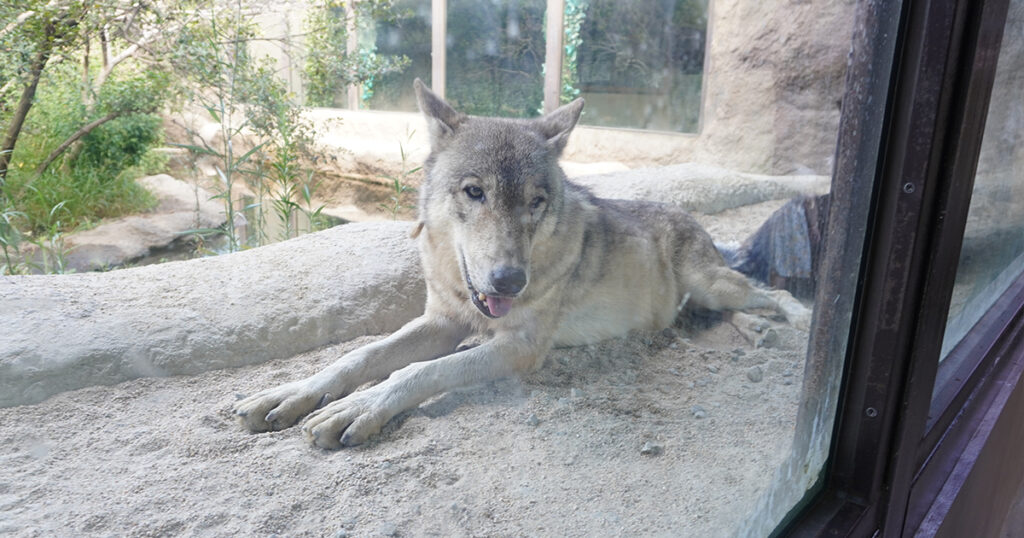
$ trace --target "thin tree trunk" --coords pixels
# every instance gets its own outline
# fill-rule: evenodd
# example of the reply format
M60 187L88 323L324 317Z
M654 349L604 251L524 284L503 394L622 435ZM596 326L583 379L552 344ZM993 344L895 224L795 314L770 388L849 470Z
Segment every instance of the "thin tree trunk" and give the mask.
M92 100L91 95L90 70L90 64L89 60L90 52L90 40L87 34L82 41L84 41L83 46L84 48L82 64L82 77L81 86L82 102L91 107Z
M71 146L77 141L99 126L120 116L119 113L114 112L87 124L82 127L63 142L47 156L45 160L38 166L35 172L36 176L41 175L53 161L66 151Z
M52 50L52 36L53 32L52 26L47 29L46 36L30 68L30 82L24 89L8 128L6 135L0 148L0 192L4 188L8 169L11 161L11 156L29 111L32 106L37 87L43 71Z

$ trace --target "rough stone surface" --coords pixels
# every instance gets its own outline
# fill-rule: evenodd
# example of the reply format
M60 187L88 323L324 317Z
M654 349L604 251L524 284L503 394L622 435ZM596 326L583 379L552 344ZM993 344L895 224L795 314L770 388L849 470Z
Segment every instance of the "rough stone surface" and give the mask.
M826 176L771 176L741 173L714 166L692 163L655 168L639 169L574 178L573 181L589 188L597 196L607 198L640 199L659 200L677 205L687 210L707 214L716 214L726 210L773 200L787 199L802 194L813 194L827 192L830 179Z
M222 204L210 200L213 194L166 174L143 177L137 181L152 193L158 200L157 206L147 213L110 220L93 229L75 233L69 237L68 244L72 249L67 255L68 266L79 272L109 268L146 255L154 248L166 246L181 237L180 232L192 229L217 227L226 220Z
M0 407L38 402L54 394L91 385L111 384L138 377L189 374L287 357L330 343L394 330L421 313L426 291L419 275L419 256L409 235L410 223L350 224L258 249L227 255L102 273L0 277L0 327Z

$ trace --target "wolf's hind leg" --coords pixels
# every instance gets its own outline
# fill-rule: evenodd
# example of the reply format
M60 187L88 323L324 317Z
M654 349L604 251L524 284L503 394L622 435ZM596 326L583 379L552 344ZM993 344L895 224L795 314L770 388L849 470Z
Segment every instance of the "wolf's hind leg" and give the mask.
M700 305L713 310L744 310L758 308L767 308L775 310L784 316L791 325L802 330L809 329L812 312L785 290L767 290L756 287L743 274L723 266L692 276L685 284L691 295L691 300Z

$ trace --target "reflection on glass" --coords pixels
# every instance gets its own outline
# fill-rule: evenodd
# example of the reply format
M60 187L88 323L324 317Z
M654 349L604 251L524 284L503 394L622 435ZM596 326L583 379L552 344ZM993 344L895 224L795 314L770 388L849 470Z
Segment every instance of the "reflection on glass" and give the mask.
M581 95L588 101L582 122L589 125L685 132L697 131L700 110L707 21L707 0L642 1L600 0L566 0L565 58L563 68L563 92L570 96Z
M446 98L459 110L467 114L512 117L531 117L539 114L543 101L543 65L545 56L544 17L546 2L542 0L502 0L498 1L448 0L447 43L447 67Z
M379 18L371 24L373 45L377 54L384 57L405 58L409 61L405 68L399 71L387 73L364 85L364 98L368 107L372 109L385 110L418 111L412 82L418 77L429 85L431 78L431 0L396 0L392 11L394 18Z
M945 358L988 309L1024 270L1024 98L1024 13L1024 2L1017 0L1011 3L1004 33L982 146L943 344L941 357Z

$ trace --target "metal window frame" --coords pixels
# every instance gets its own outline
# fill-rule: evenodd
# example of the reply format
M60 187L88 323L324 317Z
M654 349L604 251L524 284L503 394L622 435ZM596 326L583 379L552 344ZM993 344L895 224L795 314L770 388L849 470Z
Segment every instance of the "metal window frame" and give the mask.
M891 536L936 531L965 477L949 479L956 465L971 465L981 453L975 441L994 426L993 414L1020 382L1024 354L1024 277L1017 281L953 352L966 355L948 366L962 371L940 373L939 355L981 143L1007 9L1008 0L906 1L900 4L866 1L858 7L863 30L856 34L840 131L833 187L840 187L843 177L852 185L874 189L859 269L859 290L853 305L843 383L828 464L821 489L779 534L798 536ZM832 281L853 278L849 265L845 272L823 273L824 291L817 304L826 304ZM891 70L883 74L871 72L884 63L882 43L896 39ZM828 338L815 334L815 340L839 341L844 334L839 323L821 324ZM825 259L851 257L851 252L837 253L829 244ZM874 157L878 160L871 182L865 178ZM838 220L857 214L841 206ZM871 129L880 129L877 146L872 145ZM874 126L883 107L884 119ZM937 379L942 382L933 401Z

